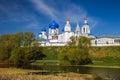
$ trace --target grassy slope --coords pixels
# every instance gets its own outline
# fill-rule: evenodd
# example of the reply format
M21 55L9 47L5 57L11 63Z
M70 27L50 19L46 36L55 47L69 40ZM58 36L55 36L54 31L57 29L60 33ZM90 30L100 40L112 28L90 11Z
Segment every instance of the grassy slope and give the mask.
M98 65L103 66L120 66L120 46L112 46L110 47L92 47L90 50L90 55L93 62L94 67L96 65L100 66Z
M96 66L120 66L120 46L111 46L109 47L91 47L89 52L90 54L91 60L92 58L93 64L91 65ZM60 50L64 48L65 47L44 47L43 49L43 53L45 53L47 57L43 59L46 60L59 60L59 58ZM44 65L43 64L53 65L57 65L60 63L54 62L50 63L52 62L44 62L44 63L37 61L39 62L37 62L33 64L38 64L36 65L40 64Z

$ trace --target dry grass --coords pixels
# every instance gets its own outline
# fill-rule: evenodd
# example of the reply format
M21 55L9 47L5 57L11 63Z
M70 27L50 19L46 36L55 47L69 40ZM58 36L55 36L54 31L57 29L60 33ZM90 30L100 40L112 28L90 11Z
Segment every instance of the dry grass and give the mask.
M27 74L27 70L20 69L12 68L0 68L0 74Z
M0 68L0 74L11 74L9 75L14 74L16 74L14 75L19 74L24 75L35 72L48 72L44 70L30 70L24 69L12 68Z
M0 80L97 80L99 79L95 76L86 74L82 74L70 73L62 73L64 74L52 75L16 75L4 74L0 75ZM100 78L99 80L101 80Z
M70 73L62 73L58 74L46 75L38 75L30 74L28 75L29 72L34 72L37 70L26 70L22 69L10 68L11 69L7 68L0 68L0 80L102 80L102 79L96 76L88 74L84 74ZM38 73L40 70L38 71L37 69Z

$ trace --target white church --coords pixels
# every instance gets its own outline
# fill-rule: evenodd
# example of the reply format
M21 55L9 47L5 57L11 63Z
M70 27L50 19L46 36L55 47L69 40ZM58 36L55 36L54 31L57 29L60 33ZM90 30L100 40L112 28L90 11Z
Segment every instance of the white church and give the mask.
M48 35L46 33L46 29L42 29L40 33L39 34L38 39L40 43L40 46L64 46L66 45L69 40L70 42L70 37L74 36L81 37L79 36L84 36L90 38L91 38L91 46L120 46L120 37L116 37L106 36L97 37L92 35L88 35L90 34L90 25L88 23L87 18L84 18L84 23L81 29L80 30L79 24L76 24L76 28L74 32L72 32L71 28L72 26L70 24L70 20L68 17L66 20L66 23L63 29L62 28L62 33L58 33L60 32L59 29L59 24L54 21L53 21L49 24Z

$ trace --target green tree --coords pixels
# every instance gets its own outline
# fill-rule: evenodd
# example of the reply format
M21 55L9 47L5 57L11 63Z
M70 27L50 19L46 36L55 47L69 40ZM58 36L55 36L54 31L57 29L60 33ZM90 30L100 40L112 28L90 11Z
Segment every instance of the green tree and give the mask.
M1 61L8 60L10 56L10 54L13 48L14 44L13 45L12 35L7 34L3 34L5 35L0 36L0 56L1 54L0 59Z
M17 32L17 33L13 35L14 45L15 47L19 47L23 46L24 39L23 35L24 37L24 32Z
M17 48L16 48L10 53L12 54L10 58L10 61L13 62L16 67L21 66L22 66L22 65L24 61L23 57L24 59L24 49L20 47Z
M97 40L95 40L95 44L97 45Z
M36 60L40 60L44 58L45 56L46 58L45 54L42 53L42 48L40 47L17 47L19 48L15 48L12 52L10 59L10 61L14 63L16 67L24 67L30 65L31 61L32 61L32 62Z
M62 51L62 59L66 62L70 64L75 65L87 64L91 63L91 61L89 57L89 48L91 44L90 42L90 38L85 37L81 36L82 37L73 37L69 38L71 39L68 43L68 44Z
M35 39L32 43L32 45L30 46L35 47L39 47L40 46L40 42L39 41Z
M107 40L106 42L107 46L109 43Z
M19 32L15 34L4 34L0 36L0 60L1 62L8 61L9 63L9 58L11 57L11 53L15 52L16 50L17 49L22 46L26 46L25 47L31 46L32 41L36 40L35 39L34 35L35 37L34 33L30 32Z
M35 40L35 36L34 33L30 32L24 32L23 35L23 40L24 46L30 47L32 42Z

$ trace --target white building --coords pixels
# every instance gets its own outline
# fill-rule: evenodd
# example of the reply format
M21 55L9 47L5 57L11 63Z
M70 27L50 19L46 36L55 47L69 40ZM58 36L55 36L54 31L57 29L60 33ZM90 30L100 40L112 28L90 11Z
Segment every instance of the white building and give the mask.
M91 38L91 42L92 46L119 46L120 44L120 37L104 37L106 36L102 37L97 37L88 35L90 34L90 27L88 23L87 18L84 18L84 23L81 29L81 31L79 26L78 22L76 26L75 32L72 32L70 23L70 19L68 17L66 20L66 23L63 29L62 28L62 33L59 33L59 24L58 24L54 21L53 21L49 24L48 35L46 33L46 29L42 29L40 33L39 34L39 39L41 44L39 45L44 46L64 46L66 45L69 40L70 42L70 37L75 36L79 37L80 36L85 36L89 38Z
M97 37L91 40L92 46L120 46L120 37L116 37L106 36L100 36L102 37Z

